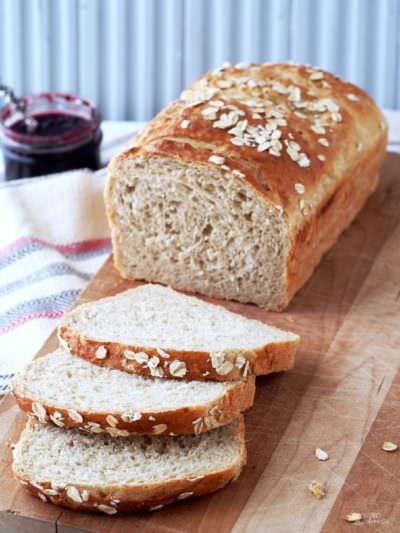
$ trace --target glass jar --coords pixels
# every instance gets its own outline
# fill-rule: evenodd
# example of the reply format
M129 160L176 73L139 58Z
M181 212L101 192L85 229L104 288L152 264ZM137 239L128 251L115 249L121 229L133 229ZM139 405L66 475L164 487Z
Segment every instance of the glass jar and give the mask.
M37 176L81 168L89 168L95 170L100 168L100 145L102 137L100 126L100 115L93 103L69 94L55 93L40 93L24 97L25 107L25 116L30 119L27 124L24 120L24 115L11 104L6 105L0 112L0 135L5 163L5 174L7 180Z

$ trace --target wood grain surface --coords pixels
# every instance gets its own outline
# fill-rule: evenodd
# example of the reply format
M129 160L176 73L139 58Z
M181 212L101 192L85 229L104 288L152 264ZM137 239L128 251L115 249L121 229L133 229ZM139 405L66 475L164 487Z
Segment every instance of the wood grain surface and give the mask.
M380 186L357 219L323 260L310 281L297 296L287 311L279 314L232 302L218 302L232 310L299 333L302 339L295 370L258 379L255 406L246 415L248 464L239 480L220 492L197 500L181 502L159 511L120 517L110 517L71 512L42 502L26 494L14 481L11 472L11 444L17 440L24 419L9 394L0 404L0 532L74 533L87 531L122 533L138 530L148 532L271 532L275 533L363 531L400 532L400 452L389 453L381 450L382 441L400 441L400 156L389 153L383 170ZM136 284L121 279L108 259L81 297L80 302L114 294ZM319 501L309 493L307 486L313 479L325 484L327 496ZM351 512L362 512L363 522L352 524L345 522L344 516ZM326 450L331 458L321 463L313 456L316 446ZM39 353L44 353L57 345L54 333Z

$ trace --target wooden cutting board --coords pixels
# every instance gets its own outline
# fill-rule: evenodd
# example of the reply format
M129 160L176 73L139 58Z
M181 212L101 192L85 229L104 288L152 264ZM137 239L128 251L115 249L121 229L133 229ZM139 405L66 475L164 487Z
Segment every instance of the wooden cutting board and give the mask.
M296 368L288 373L258 378L255 406L246 415L248 455L248 464L238 481L214 495L173 505L160 511L115 518L67 511L42 502L28 495L14 482L11 472L11 444L16 440L25 420L9 394L0 404L0 532L108 532L121 533L139 530L149 532L228 532L336 532L357 530L388 532L400 531L400 452L389 453L381 450L383 441L400 442L400 196L400 155L388 154L379 188L360 215L325 258L309 282L297 296L287 312L279 314L267 312L249 305L221 301L229 309L299 333L302 337ZM113 294L135 285L120 278L109 259L80 298L80 303ZM326 485L326 497L319 501L308 492L307 485L314 479ZM347 524L342 517L351 512L361 512L364 518L363 524ZM330 459L321 463L313 456L316 446L328 451ZM39 353L44 353L57 345L54 333Z

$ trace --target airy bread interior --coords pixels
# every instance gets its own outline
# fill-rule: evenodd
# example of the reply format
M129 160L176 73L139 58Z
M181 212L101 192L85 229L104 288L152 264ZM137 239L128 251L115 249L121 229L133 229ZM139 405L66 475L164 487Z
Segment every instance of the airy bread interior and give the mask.
M270 307L280 304L284 298L285 268L288 244L283 216L271 205L260 199L255 190L240 182L232 175L221 170L160 157L153 157L146 161L126 160L115 164L113 171L118 177L113 184L110 203L113 207L114 219L113 237L117 243L114 247L118 265L126 277L160 282L184 290L189 287L194 292L243 301L261 302L270 301Z
M298 339L297 335L283 331L228 311L221 307L207 303L199 299L187 296L160 285L147 284L121 293L111 298L107 298L80 306L67 315L61 325L71 327L87 338L103 342L117 342L122 344L187 351L247 350L251 351L272 342L277 343Z
M143 377L122 371L99 367L71 354L64 350L59 350L36 360L27 367L24 372L14 379L13 388L18 395L56 407L74 409L80 412L112 413L149 412L159 412L200 406L204 406L221 398L228 392L238 386L238 382L194 381L183 381Z
M116 439L106 435L84 435L75 430L67 430L31 422L27 426L14 450L14 469L21 477L30 479L38 483L50 482L54 485L75 485L88 487L143 486L206 475L209 473L223 471L241 461L244 446L239 430L239 421L197 436L159 437L133 437Z

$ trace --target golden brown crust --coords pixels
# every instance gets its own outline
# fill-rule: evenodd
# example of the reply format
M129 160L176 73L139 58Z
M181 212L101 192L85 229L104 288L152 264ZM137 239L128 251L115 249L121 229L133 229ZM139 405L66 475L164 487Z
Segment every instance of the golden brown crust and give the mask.
M255 377L249 377L246 381L242 381L230 389L222 398L204 405L159 412L153 412L139 413L140 417L137 421L133 415L130 421L126 414L113 412L106 413L81 411L74 411L40 402L45 414L40 417L40 421L54 424L60 427L75 428L88 433L95 433L106 432L116 437L145 434L151 435L186 434L198 434L230 423L244 411L253 405L255 392ZM33 416L37 416L38 411L33 408L34 400L23 395L18 390L18 386L13 386L13 393L20 408Z
M217 166L228 173L239 172L237 179L256 190L263 199L276 207L283 213L287 226L290 245L287 250L286 281L279 308L284 308L296 292L306 281L326 250L334 244L340 234L356 215L373 189L378 171L384 157L387 139L387 126L382 114L372 99L363 90L327 72L307 66L283 64L232 66L205 74L184 93L180 100L172 103L149 124L126 151L116 157L110 165L110 176L105 196L108 216L113 230L114 257L116 266L123 276L130 277L122 260L120 248L125 244L118 241L118 233L115 229L116 215L110 199L113 185L125 161L144 160L154 158L177 159L191 165L203 165L205 169ZM224 113L228 113L230 105L239 112L249 127L264 127L268 120L268 111L279 110L284 120L279 126L281 148L275 153L269 149L259 151L256 146L232 144L233 137L228 128L214 126ZM304 155L302 164L288 152L288 143L292 141L297 143ZM211 119L207 112L216 100L224 105ZM263 102L266 112L255 113L254 101ZM224 157L224 167L208 159L215 155ZM305 251L305 241L310 245ZM241 301L248 301L245 294Z
M318 207L315 215L306 219L297 230L292 245L288 262L287 304L312 274L314 269L318 264L322 256L337 240L342 232L352 221L361 209L367 199L375 189L378 182L379 170L386 153L386 138L382 138L379 145L362 155L361 159L348 171L341 182L331 194L325 198Z
M220 473L212 473L197 481L192 482L187 480L175 481L161 487L154 487L143 494L142 489L136 490L122 487L116 492L112 491L109 495L103 488L97 491L89 490L84 486L76 486L79 491L88 490L90 499L86 502L75 502L67 496L65 489L59 489L57 495L50 495L45 493L51 488L49 483L43 483L43 489L33 486L25 479L15 474L18 480L27 482L27 485L22 484L31 494L51 503L77 511L90 512L102 512L106 514L129 513L140 511L156 511L165 506L184 499L194 498L220 490L239 476L241 470L235 466ZM101 505L107 506L107 510L102 510ZM118 500L116 505L111 502ZM121 496L116 498L115 493Z
M357 144L361 142L367 150L386 137L387 129L382 115L372 99L361 89L325 71L313 69L307 66L283 64L253 65L245 69L231 67L224 69L220 75L211 72L204 75L187 91L189 99L207 89L218 90L215 94L194 106L182 99L171 103L163 112L156 116L134 141L133 146L117 156L117 160L143 158L161 155L211 166L215 165L207 159L218 152L225 157L227 166L241 170L246 176L245 181L274 203L281 205L288 216L298 209L299 194L293 189L296 181L303 183L306 190L305 199L318 187L324 174L334 174L338 164L337 157L340 152L340 166L357 158ZM252 107L243 103L243 99L261 98L272 100L271 110L279 107L288 124L279 127L283 139L291 135L310 159L310 166L300 167L283 148L279 157L273 157L267 152L258 152L253 146L238 146L231 143L232 137L226 129L213 127L213 123L201 113L215 100L223 101L227 106L232 105L244 113L243 118L251 125L265 124L265 116L255 120ZM341 115L339 123L329 118L334 112L327 112L328 117L324 133L317 133L309 127L316 115L300 107L283 94L271 90L270 85L273 81L288 87L292 85L301 88L302 102L317 103L323 99L330 100L339 106ZM243 79L267 82L264 88L250 88L241 83L235 88L217 88L220 79L236 82ZM310 76L317 71L323 74L323 80L311 80ZM321 138L326 138L330 146L326 147L319 143ZM189 128L182 129L182 120L189 120ZM206 89L201 87L202 79L207 82ZM325 161L318 160L318 155L324 155ZM348 99L349 95L356 97L355 101ZM305 114L303 119L295 113ZM309 95L310 90L315 96Z
M102 512L106 514L128 513L136 511L157 510L169 504L186 499L196 497L213 492L222 488L239 477L242 469L246 462L246 449L243 417L241 416L238 421L237 433L240 443L240 456L237 462L226 469L218 472L211 472L201 477L172 480L167 482L134 487L123 485L114 487L100 486L96 489L82 485L74 485L72 493L69 485L54 487L49 480L38 483L17 470L15 463L13 463L13 471L16 478L25 489L42 500L78 511L93 512Z
M85 338L70 326L61 324L58 330L59 336L65 343L70 352L96 365L125 371L146 376L152 376L152 370L148 365L125 359L124 351L148 353L149 357L156 356L160 359L159 367L164 372L162 377L178 379L169 372L169 368L173 361L185 362L187 371L184 380L217 381L230 381L244 379L251 375L259 375L282 371L293 368L299 339L298 337L284 342L272 342L251 352L238 351L234 353L230 351L223 355L223 361L228 363L224 368L219 360L216 364L212 353L201 351L184 351L168 349L169 359L163 359L155 348L150 348L134 345L127 345L114 342L100 342L93 339ZM102 359L98 359L95 354L100 347L105 347L107 355Z

